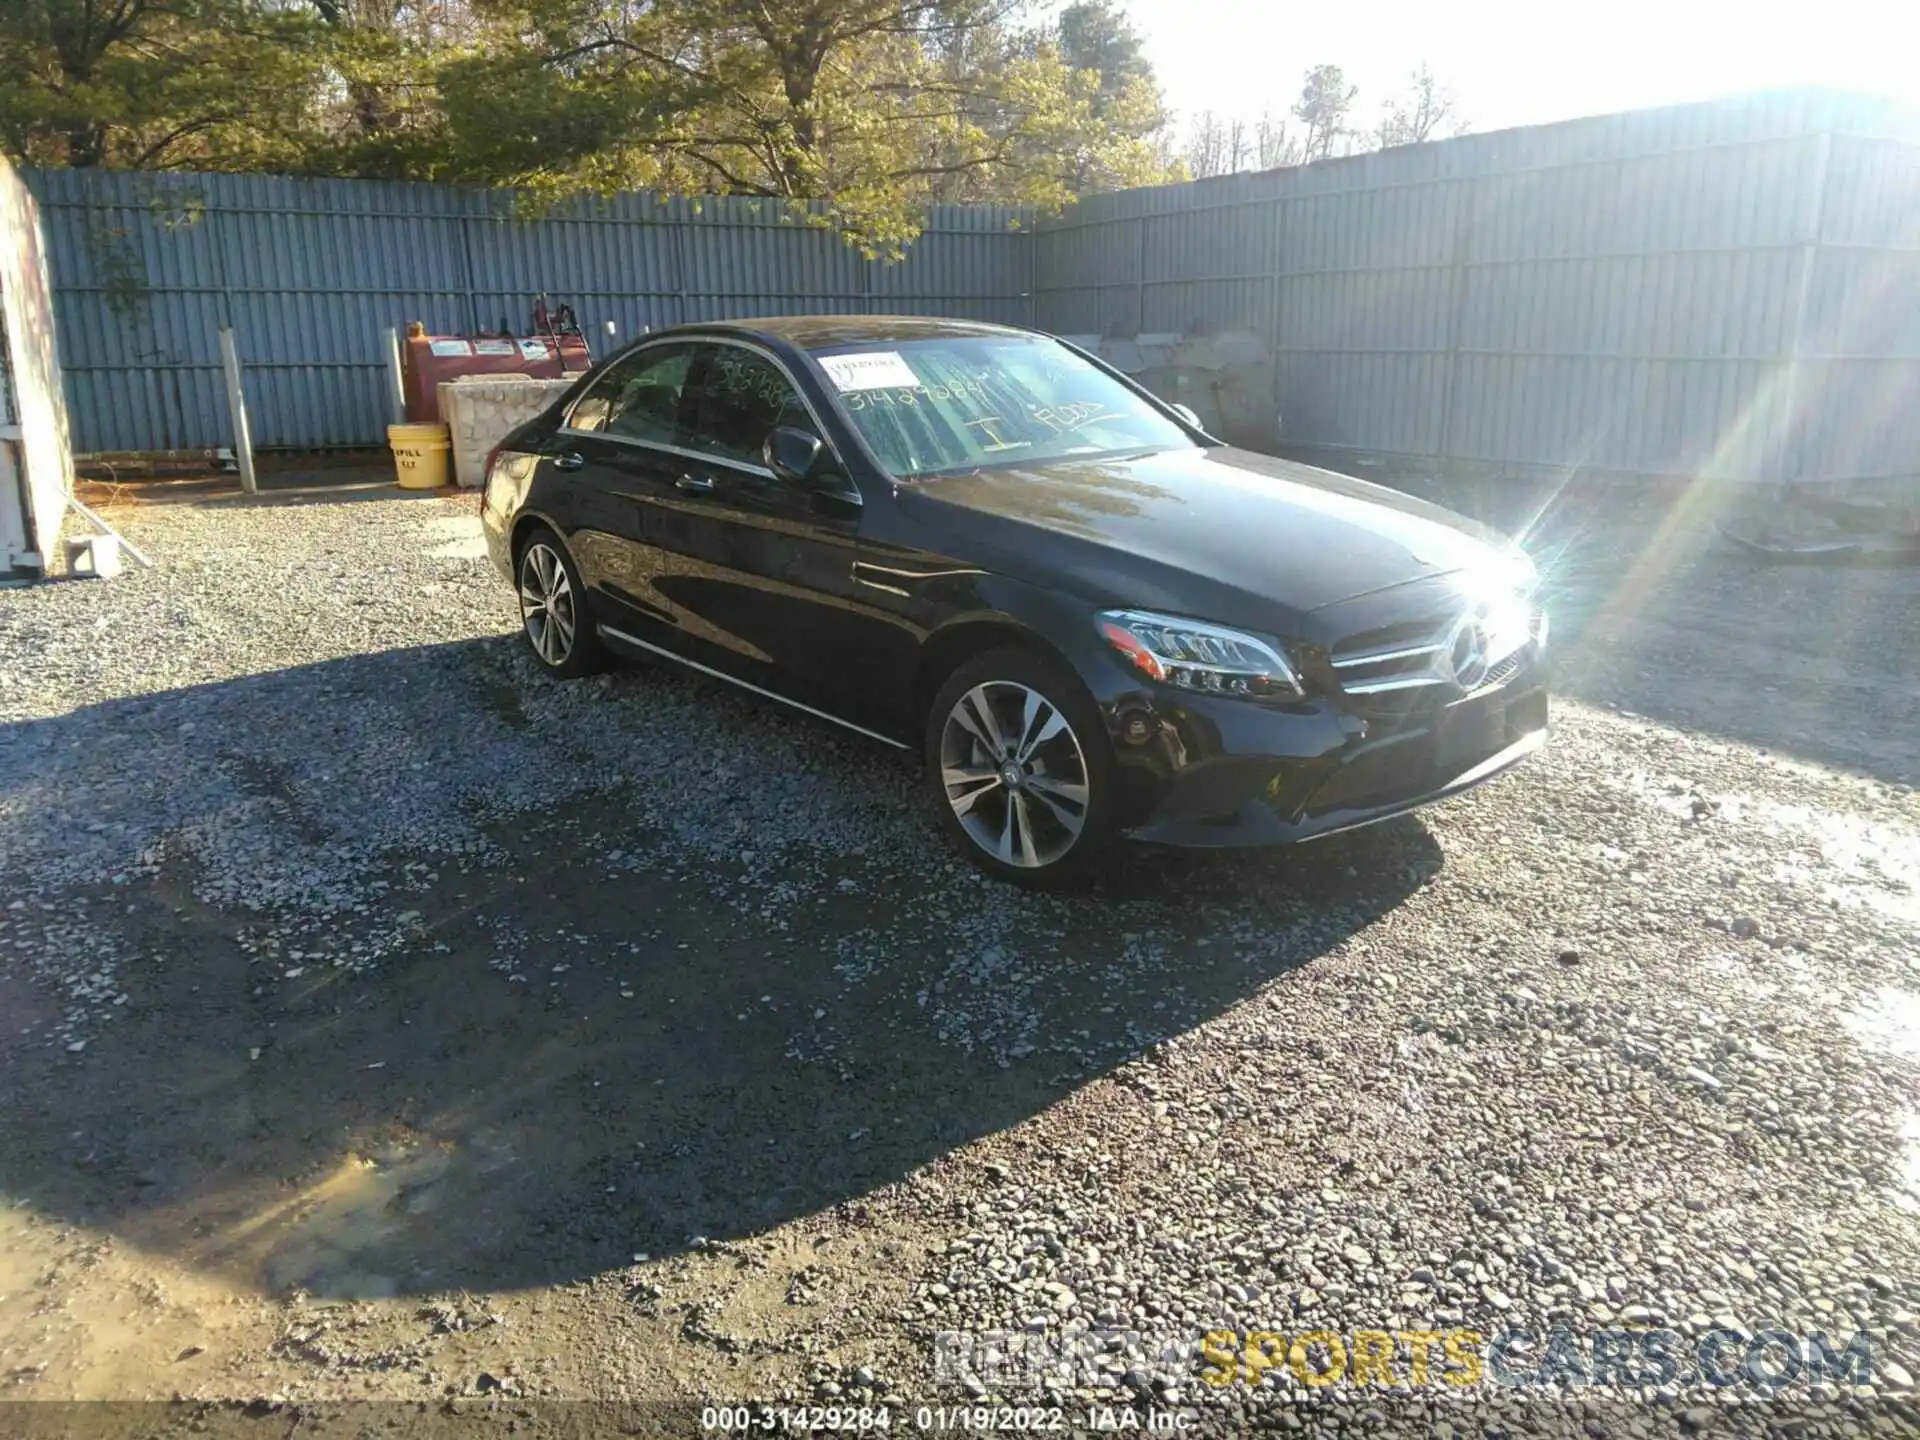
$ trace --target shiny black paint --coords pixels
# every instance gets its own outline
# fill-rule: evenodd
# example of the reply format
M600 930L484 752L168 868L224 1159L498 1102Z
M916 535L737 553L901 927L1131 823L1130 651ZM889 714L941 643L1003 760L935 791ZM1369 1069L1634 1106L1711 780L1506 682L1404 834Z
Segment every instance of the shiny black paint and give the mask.
M1489 569L1503 543L1495 533L1425 502L1344 476L1226 447L1195 430L1193 450L898 482L881 471L803 347L944 334L1006 333L1002 327L895 317L824 317L685 327L666 336L749 344L778 360L812 405L842 484L826 490L741 466L566 432L562 422L580 386L510 437L505 448L542 457L522 501L509 512L483 507L490 549L503 570L525 525L549 524L575 553L602 625L918 750L929 696L957 657L1015 639L1051 650L1074 668L1104 715L1123 779L1121 826L1142 838L1192 845L1296 841L1435 799L1456 777L1434 760L1459 727L1519 725L1520 748L1545 731L1545 664L1533 651L1498 694L1443 705L1369 704L1336 693L1325 656L1339 637L1463 604L1464 583ZM1288 642L1313 693L1295 705L1273 706L1179 692L1140 677L1093 630L1093 612L1128 605L1254 629ZM1401 783L1397 792L1362 783L1374 776Z
M658 557L657 591L680 622L679 635L663 643L691 658L783 695L842 714L850 678L826 657L859 653L877 637L871 632L884 623L855 594L854 570L860 511L792 483L715 463L688 462L689 473L712 481L711 491L677 494L649 510L643 544Z
M582 435L559 438L552 453L568 462L568 469L551 469L547 508L567 522L561 527L591 592L608 602L609 614L618 613L623 624L668 624L669 614L659 593L658 555L644 542L651 512L673 495L680 462L671 455L602 438ZM582 462L577 468L570 466L574 456Z

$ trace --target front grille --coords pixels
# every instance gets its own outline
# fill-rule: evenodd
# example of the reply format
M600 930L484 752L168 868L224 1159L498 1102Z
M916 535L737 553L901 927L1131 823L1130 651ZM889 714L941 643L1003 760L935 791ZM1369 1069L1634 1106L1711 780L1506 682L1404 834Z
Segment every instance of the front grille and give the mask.
M1337 643L1330 652L1330 662L1342 690L1349 695L1370 695L1427 687L1443 682L1441 665L1454 621L1445 617L1430 617L1371 630Z
M1337 642L1328 654L1332 672L1343 693L1351 697L1386 697L1399 710L1425 704L1437 686L1458 693L1452 653L1460 621L1459 616L1433 616L1373 629ZM1473 688L1475 693L1503 686L1522 669L1526 645L1495 663ZM1540 614L1535 612L1530 629L1530 642L1539 640Z
M1503 685L1517 673L1521 667L1524 651L1514 654L1492 667L1479 688L1490 689Z

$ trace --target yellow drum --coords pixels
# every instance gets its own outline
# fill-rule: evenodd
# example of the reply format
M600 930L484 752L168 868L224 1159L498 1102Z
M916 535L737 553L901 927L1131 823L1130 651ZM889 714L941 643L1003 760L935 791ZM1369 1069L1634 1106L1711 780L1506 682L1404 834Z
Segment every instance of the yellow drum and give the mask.
M411 489L438 489L448 484L450 440L448 426L440 423L401 423L388 426L389 443L395 459L399 486Z

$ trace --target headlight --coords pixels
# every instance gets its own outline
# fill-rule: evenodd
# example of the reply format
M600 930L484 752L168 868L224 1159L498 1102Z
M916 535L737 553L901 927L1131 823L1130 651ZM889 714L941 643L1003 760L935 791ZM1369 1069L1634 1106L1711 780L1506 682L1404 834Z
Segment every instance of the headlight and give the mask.
M1532 637L1535 607L1524 594L1514 594L1486 604L1480 613L1480 623L1484 637L1485 659L1490 664L1498 664L1522 648Z
M1471 580L1466 591L1482 636L1486 661L1497 665L1533 639L1544 645L1546 620L1535 599L1540 577L1532 560L1516 546L1503 551L1496 561Z
M1304 693L1291 665L1272 642L1247 633L1192 620L1146 612L1116 611L1101 614L1096 619L1103 636L1145 676L1180 689L1255 699L1294 699Z
M1529 593L1537 588L1540 578L1539 572L1533 559L1522 549L1517 546L1512 546L1502 552L1499 567L1500 578L1509 589Z

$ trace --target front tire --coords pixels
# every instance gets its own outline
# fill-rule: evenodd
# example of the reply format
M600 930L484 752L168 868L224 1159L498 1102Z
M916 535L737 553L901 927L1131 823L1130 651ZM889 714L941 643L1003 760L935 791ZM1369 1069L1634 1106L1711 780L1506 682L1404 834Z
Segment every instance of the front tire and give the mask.
M530 532L520 546L515 565L523 634L534 658L547 673L557 678L577 678L605 668L609 657L593 629L584 586L567 550L556 534L543 526Z
M1063 664L1032 651L1010 646L963 663L942 685L929 710L925 737L926 772L943 831L972 861L997 878L1031 888L1056 888L1082 879L1111 843L1116 770L1099 712L1079 680Z

